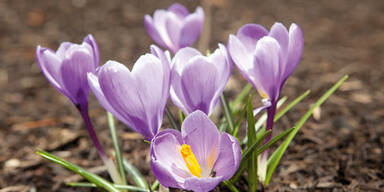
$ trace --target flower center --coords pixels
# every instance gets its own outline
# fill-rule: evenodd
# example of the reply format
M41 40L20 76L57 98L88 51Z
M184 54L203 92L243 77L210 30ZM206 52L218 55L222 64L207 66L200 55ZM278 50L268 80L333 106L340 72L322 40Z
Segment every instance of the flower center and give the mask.
M199 178L201 177L201 173L202 171L198 162L192 151L190 146L186 144L182 144L180 151L181 154L191 174Z

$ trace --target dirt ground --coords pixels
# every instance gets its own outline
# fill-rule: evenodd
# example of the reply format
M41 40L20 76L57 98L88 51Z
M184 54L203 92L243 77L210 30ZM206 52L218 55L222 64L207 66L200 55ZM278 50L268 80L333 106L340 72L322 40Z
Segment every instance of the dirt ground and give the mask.
M276 20L288 26L295 21L303 30L305 38L304 54L299 66L284 88L282 93L291 99L296 97L308 89L312 91L309 97L276 124L275 134L293 126L310 105L329 87L346 73L351 77L317 112L316 118L311 118L301 130L290 146L273 178L270 186L264 188L265 191L384 191L384 128L382 127L384 118L384 1L378 0L290 1L212 0L210 7L211 33L205 35L198 47L205 47L204 43L209 40L209 48L214 49L219 42L226 42L229 34L236 32L241 25L248 23L259 23L269 28ZM143 23L144 14L152 14L155 9L168 7L173 1L128 0L113 1L93 0L64 0L52 1L2 0L0 4L0 138L0 192L21 191L60 191L64 192L92 190L67 187L64 183L68 181L81 181L81 178L62 168L41 158L34 153L36 148L44 149L79 165L95 171L105 177L107 176L84 128L81 120L76 110L67 99L52 88L39 70L34 55L36 46L40 45L56 49L61 41L81 42L82 38L90 33L94 35L99 45L102 63L110 59L120 61L130 67L139 56L147 51L152 41L146 33ZM154 180L149 167L148 146L137 133L123 131L124 125L119 123L119 134L123 143L124 156L140 169L150 182ZM105 112L92 95L90 103L91 117L103 145L111 152L113 147L108 132ZM236 71L226 90L232 95L237 93L246 82ZM192 10L202 2L186 0L180 2ZM163 127L169 125L166 120Z

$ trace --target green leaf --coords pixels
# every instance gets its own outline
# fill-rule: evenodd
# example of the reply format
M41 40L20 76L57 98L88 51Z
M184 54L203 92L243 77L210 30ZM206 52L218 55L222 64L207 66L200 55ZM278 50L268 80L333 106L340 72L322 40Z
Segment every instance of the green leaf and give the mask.
M222 184L228 188L231 192L239 192L239 191L230 181L226 180L227 181L223 181Z
M125 169L132 178L137 186L141 187L139 188L149 189L148 184L145 179L143 175L139 172L137 168L125 159L123 159L123 164Z
M344 81L348 79L348 75L346 75L341 79L333 86L318 100L316 102L304 115L299 121L296 125L295 128L283 142L273 154L272 154L267 163L268 169L265 183L268 185L271 179L271 177L275 170L284 153L294 137L303 125L309 118L312 114L314 110L322 104L340 87Z
M255 156L251 151L250 157L248 161L248 191L253 192L257 191L257 184L258 180L257 175L257 156ZM253 110L252 101L252 95L250 95L248 99L247 106L247 110L248 134L248 141L247 146L251 146L255 144L257 139L256 136L256 131L254 126L255 126Z
M157 179L152 183L151 187L151 191L155 191L159 186L160 184L158 180Z
M227 126L231 129L227 130L223 130L228 132L230 133L233 132L235 128L234 127L234 122L231 110L228 104L228 102L224 94L224 92L220 97L220 99L224 113L226 119L229 126Z
M181 126L183 122L186 117L184 113L180 110L179 111L179 118L180 124Z
M117 132L113 115L111 113L107 112L108 122L112 139L113 144L115 153L116 160L117 162L118 168L120 175L121 181L123 185L127 185L127 181L125 172L124 170L122 157L120 145L117 134Z
M238 139L239 140L238 136L237 136L239 128L243 119L245 114L246 114L247 110L247 105L244 105L243 109L240 111L240 115L235 125L235 127L233 131L232 135ZM240 144L240 141L239 142Z
M174 117L170 111L168 107L167 106L165 111L168 118L173 129L180 130L180 127L177 125Z
M106 190L110 192L121 192L117 188L113 186L113 184L104 179L97 175L87 171L84 169L76 165L62 159L61 158L44 151L38 149L36 153L44 158L49 160L52 162L62 166L82 176L89 181L97 186Z
M275 115L274 120L275 122L279 119L292 108L310 94L310 90L308 90L301 95L291 102L284 108Z
M132 191L143 192L150 192L150 190L137 187L129 185L118 185L114 184L113 186L118 189L128 190ZM93 188L98 186L93 183L77 182L70 182L66 183L67 186L76 187L80 187Z
M238 105L243 102L243 101L247 96L252 89L252 85L249 83L248 83L239 94L236 99L232 102L231 101L229 105L232 110L233 108L235 112L238 107Z

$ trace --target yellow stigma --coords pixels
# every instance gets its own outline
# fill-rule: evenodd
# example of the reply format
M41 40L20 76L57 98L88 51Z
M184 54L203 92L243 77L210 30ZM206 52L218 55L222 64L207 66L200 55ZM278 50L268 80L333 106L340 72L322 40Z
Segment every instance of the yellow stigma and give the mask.
M187 167L191 173L193 175L199 178L200 178L202 170L201 170L200 166L193 153L190 146L186 144L183 144L181 147L180 152L187 166Z

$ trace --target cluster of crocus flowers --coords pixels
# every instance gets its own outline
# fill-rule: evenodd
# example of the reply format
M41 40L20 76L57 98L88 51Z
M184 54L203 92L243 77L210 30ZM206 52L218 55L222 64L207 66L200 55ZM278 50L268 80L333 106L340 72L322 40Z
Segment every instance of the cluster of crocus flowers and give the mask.
M276 106L283 85L299 63L303 50L303 35L297 24L292 24L288 31L281 23L275 23L269 32L262 26L255 24L247 24L240 28L236 35L230 35L227 47L221 44L212 54L205 56L195 49L190 47L198 38L204 22L204 12L199 6L193 14L182 5L175 3L166 10L156 10L153 17L145 15L145 26L148 33L157 44L169 50L174 54L173 59L168 51L164 51L153 44L150 48L150 53L140 56L131 70L117 61L109 61L99 67L99 49L92 35L86 37L81 45L66 42L61 44L56 52L52 50L38 46L36 52L37 61L44 75L55 88L69 99L79 109L94 144L107 167L112 167L110 172L116 172L111 161L104 152L93 129L88 113L88 97L90 88L104 108L133 130L141 134L151 145L150 155L152 172L163 186L203 192L213 190L219 183L232 177L238 168L241 160L241 149L237 139L227 133L221 133L209 117L218 102L231 75L234 62L243 76L253 85L263 99L264 106L254 110L258 111L267 108L268 116L266 130L272 129ZM181 126L181 132L173 129L160 130L166 105L169 97L178 108L187 115ZM267 153L263 153L260 167L265 170ZM270 134L264 142L270 141ZM262 180L264 175L260 175Z
M214 123L210 120L206 114L200 111L195 111L188 116L182 124L181 133L176 130L168 129L160 132L151 142L151 163L152 171L161 184L167 187L179 188L193 191L206 192L214 189L217 184L232 177L236 171L240 163L241 155L241 149L237 139L227 133L220 133Z
M156 10L152 18L151 16L147 15L145 16L144 23L148 33L155 42L159 45L170 50L175 53L181 48L191 46L197 39L201 32L203 26L204 20L204 13L201 7L198 7L194 13L190 14L188 10L183 6L181 4L175 3L168 8L168 10Z

